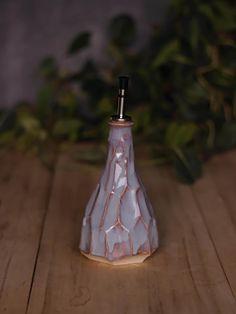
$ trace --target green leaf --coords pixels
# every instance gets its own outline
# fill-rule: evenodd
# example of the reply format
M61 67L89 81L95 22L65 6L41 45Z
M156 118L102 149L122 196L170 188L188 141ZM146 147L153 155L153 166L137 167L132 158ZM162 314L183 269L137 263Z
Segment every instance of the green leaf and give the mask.
M45 78L53 78L57 76L58 72L58 67L54 58L52 57L47 57L42 60L39 66L39 70L41 75Z
M190 150L185 150L175 149L174 164L175 169L177 178L182 182L185 183L190 184L194 183L196 179L200 177L202 172L201 163L194 152Z
M18 125L23 131L23 136L27 137L30 141L38 140L43 141L47 138L47 133L41 126L39 119L30 113L25 111L21 111L18 113L18 117L17 119Z
M58 120L55 124L53 130L53 134L55 137L68 139L73 142L77 140L79 134L78 133L81 123L78 119L68 119L66 120Z
M85 48L89 46L90 42L91 36L90 32L85 31L78 34L73 40L69 46L68 50L68 54L70 54L72 55Z
M147 104L143 104L142 106L137 107L133 113L132 114L133 120L134 118L135 123L133 128L134 132L142 134L145 132L149 133L149 129L151 125L150 118L150 108Z
M191 59L181 54L176 54L173 58L174 61L181 64L192 64L192 63Z
M208 134L206 144L208 149L211 150L214 148L215 143L216 131L215 124L212 122L214 121L208 120L207 123L208 130Z
M234 108L232 108L234 119L235 121L236 119L236 92L235 90L232 101L232 107Z
M235 74L236 66L236 44L233 43L232 39L227 41L227 38L225 41L225 38L221 38L221 42L220 50L219 48L222 64L223 66L228 68L230 70Z
M213 11L212 6L207 3L203 3L199 5L198 8L198 12L202 13L203 14L210 20L213 22L214 22L215 17Z
M229 68L227 71L227 68L221 67L222 68L215 69L205 74L205 77L209 83L220 90L222 90L224 91L228 89L229 91L230 89L233 91L235 90L236 78L233 70Z
M6 145L12 142L16 137L15 130L11 130L1 133L0 134L0 145Z
M198 22L196 18L193 18L191 22L190 33L190 37L189 39L193 50L195 50L197 48L199 40L199 31Z
M235 14L235 7L232 7L232 5L226 1L216 0L213 3L212 7L214 12L215 12L214 18L214 22L215 26L218 30L227 32L232 31L236 29Z
M216 140L216 144L219 149L222 150L230 149L236 147L236 123L231 122L228 122L224 123L220 131L218 132Z
M175 122L171 122L167 127L167 129L165 137L165 142L168 147L174 148L184 146L186 145L193 140L198 130L196 125L193 123L188 123L180 124Z
M40 128L40 124L39 120L32 115L26 113L22 113L18 118L19 125L27 132L32 133L36 130Z
M103 97L98 103L97 108L98 106L98 113L103 116L108 116L112 114L113 108L113 104L110 98L106 97Z
M57 98L57 102L59 106L63 107L66 111L67 112L72 115L73 114L75 113L77 106L77 98L75 93L70 90L61 89L58 93Z
M197 81L193 81L185 86L184 90L184 94L188 103L193 104L198 104L202 102L202 101L206 101L208 96L206 91L203 88Z
M109 35L111 42L115 45L119 47L126 47L130 45L134 42L135 39L137 34L136 25L134 19L129 15L125 14L121 14L121 15L116 16L110 21L109 30Z
M176 54L177 56L177 54L179 50L179 43L178 39L174 39L166 44L160 49L158 53L154 59L153 64L152 62L153 67L158 67L168 62L173 59Z
M37 105L46 111L50 110L51 105L52 105L55 100L55 88L50 84L46 84L42 86L38 93L37 98Z

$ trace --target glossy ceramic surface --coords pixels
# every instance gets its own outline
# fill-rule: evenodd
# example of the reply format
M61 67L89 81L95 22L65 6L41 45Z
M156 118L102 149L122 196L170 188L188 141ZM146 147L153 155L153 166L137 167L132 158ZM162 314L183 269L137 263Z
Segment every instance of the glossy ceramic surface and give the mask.
M158 236L156 222L152 207L147 197L142 184L135 171L131 126L111 126L109 136L109 146L107 162L103 173L100 180L87 205L82 225L80 245L81 251L87 255L101 257L108 261L112 262L137 255L149 256L158 246Z

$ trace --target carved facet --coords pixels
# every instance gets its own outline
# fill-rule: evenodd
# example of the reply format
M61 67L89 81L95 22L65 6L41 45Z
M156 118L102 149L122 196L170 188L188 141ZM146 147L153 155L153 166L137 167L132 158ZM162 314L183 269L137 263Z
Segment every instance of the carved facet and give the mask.
M122 264L142 262L147 257L158 247L158 236L156 223L152 207L148 199L142 184L135 171L131 126L111 126L109 136L109 145L107 162L102 176L86 207L85 214L83 220L81 233L80 248L83 254L92 259L113 264Z

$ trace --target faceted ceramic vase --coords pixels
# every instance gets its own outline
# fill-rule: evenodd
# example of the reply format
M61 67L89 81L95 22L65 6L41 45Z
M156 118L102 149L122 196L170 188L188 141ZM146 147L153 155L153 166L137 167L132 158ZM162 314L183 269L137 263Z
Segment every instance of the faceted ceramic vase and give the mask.
M110 121L110 127L108 156L104 172L101 177L99 182L88 203L85 212L82 225L80 244L80 250L86 257L98 261L118 265L136 263L142 262L156 250L158 246L158 236L156 222L154 215L153 209L148 199L143 186L135 170L131 127L133 122L127 121L123 122L115 121Z

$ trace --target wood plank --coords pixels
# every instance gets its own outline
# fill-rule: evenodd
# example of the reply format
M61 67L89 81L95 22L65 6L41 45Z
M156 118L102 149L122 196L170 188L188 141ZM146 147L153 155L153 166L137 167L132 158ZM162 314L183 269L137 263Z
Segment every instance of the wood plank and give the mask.
M176 311L179 313L235 313L235 302L226 278L220 266L215 250L197 206L190 187L179 184L167 173L160 171L161 179L156 187L156 191L157 196L155 196L155 187L156 177L150 172L146 184L153 198L153 203L159 195L160 208L160 212L164 214L164 219L159 218L160 223L162 222L164 230L161 236L163 243L159 255L165 258L166 265L164 262L155 282L161 281L163 286L155 283L164 309L163 313L173 313ZM160 197L164 197L170 202L160 202ZM154 305L154 309L157 302L156 298L152 298ZM170 298L170 291L173 291L174 298ZM143 175L147 176L146 168ZM158 199L156 202L158 207Z
M1 198L0 215L0 309L0 313L18 314L25 313L27 306L35 264L36 261L45 211L47 207L48 197L50 192L51 174L41 164L35 157L28 157L17 154L7 155L6 160L0 160L3 167L1 170L1 175L0 194Z
M84 265L87 266L87 261L79 254L77 250L82 214L91 190L96 184L92 169L86 166L82 166L72 165L68 158L62 156L59 160L56 171L49 207L36 270L35 281L33 285L32 294L28 313L70 313L69 307L77 313L77 308L86 303L90 300L90 292L87 286L88 283L87 272L84 272ZM91 269L91 275L96 267L96 264L90 263Z
M161 245L157 253L141 265L116 267L97 263L85 259L77 250L82 216L87 200L99 177L100 170L89 166L73 164L67 156L61 156L57 168L41 245L36 270L29 307L27 314L55 314L64 313L68 314L81 313L88 314L100 312L104 314L111 313L117 314L124 313L134 314L159 313L197 313L223 313L228 314L235 313L235 300L219 260L207 227L190 188L177 184L166 169L162 170L148 165L140 168L141 173L157 214L159 225Z
M236 188L235 181L236 183L236 151L232 151L234 152L229 152L219 155L214 156L211 161L208 165L207 168L213 181L215 182L218 194L219 194L225 204L235 228L236 226L236 204L235 200Z
M194 190L197 201L210 236L214 245L223 270L231 288L234 298L236 298L236 204L235 202L236 188L235 184L236 180L236 163L233 161L236 156L236 152L232 152L223 155L215 156L207 166L202 179L195 185Z

